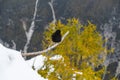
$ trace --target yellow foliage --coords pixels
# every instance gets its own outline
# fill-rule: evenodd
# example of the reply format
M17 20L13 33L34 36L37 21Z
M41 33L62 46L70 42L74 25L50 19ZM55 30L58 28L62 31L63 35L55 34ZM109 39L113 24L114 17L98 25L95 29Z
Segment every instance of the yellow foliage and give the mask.
M75 74L74 70L79 71L79 70L83 72L82 78L81 75L77 75L76 78L78 80L85 80L83 79L90 80L100 80L101 76L98 76L99 73L99 75L102 73L98 72L95 72L93 71L88 63L92 62L93 64L97 65L101 63L103 61L99 59L98 58L98 54L99 54L104 51L103 46L103 42L102 37L98 31L97 33L96 27L95 25L89 22L88 21L88 25L83 26L79 21L79 20L74 18L72 19L68 19L68 20L67 24L62 24L61 21L59 21L55 24L50 24L49 28L44 32L43 48L45 48L45 49L53 44L54 44L51 39L51 36L54 31L55 33L55 30L60 29L62 34L62 36L65 32L69 31L70 32L66 38L65 38L61 44L54 49L44 54L48 59L45 63L46 66L54 65L55 70L49 75L47 75L47 79L48 78L51 80L57 80L58 76L63 80L70 80L74 77L73 74ZM49 59L51 57L55 55L61 55L63 58L63 60L55 60L53 61ZM49 70L49 66L48 69L44 69L47 71ZM39 70L40 73L43 70ZM43 72L43 74L47 74L45 73Z
M99 54L103 49L102 45L103 47L102 43L103 45L102 37L96 30L96 26L93 24L89 23L88 25L84 27L84 29L81 34L80 36L80 40L81 40L79 45L81 52L82 50L83 55L88 55L89 56L97 54Z

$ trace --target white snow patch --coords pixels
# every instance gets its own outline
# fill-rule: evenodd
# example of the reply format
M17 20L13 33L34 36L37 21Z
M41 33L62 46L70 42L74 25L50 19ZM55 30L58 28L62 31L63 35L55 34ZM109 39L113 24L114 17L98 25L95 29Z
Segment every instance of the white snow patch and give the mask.
M21 53L17 51L10 49L6 48L2 45L0 43L0 80L46 80L43 78L33 70L32 69L25 61L21 55Z
M82 75L84 73L82 72L77 72L77 71L74 73Z
M56 55L52 57L51 56L50 60L58 60L62 58L62 56L60 55Z
M46 57L41 55L39 56L38 56L29 60L25 61L32 67L34 65L35 70L39 70L44 64L44 59L45 61Z

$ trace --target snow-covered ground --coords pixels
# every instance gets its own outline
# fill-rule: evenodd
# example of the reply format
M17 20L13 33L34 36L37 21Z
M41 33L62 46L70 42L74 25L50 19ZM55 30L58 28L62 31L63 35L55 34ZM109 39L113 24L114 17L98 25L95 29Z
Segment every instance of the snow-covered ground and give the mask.
M1 44L0 45L0 80L46 80L43 78L38 74L37 73L36 71L32 70L31 66L29 65L32 65L34 59L28 60L30 61L25 61L21 55L21 53L17 51L10 49L9 49L5 47ZM43 64L43 62L45 58L41 56L37 57L38 58L40 59L35 59L39 61L35 61L38 63L35 63L35 67L38 68L36 67L40 68Z

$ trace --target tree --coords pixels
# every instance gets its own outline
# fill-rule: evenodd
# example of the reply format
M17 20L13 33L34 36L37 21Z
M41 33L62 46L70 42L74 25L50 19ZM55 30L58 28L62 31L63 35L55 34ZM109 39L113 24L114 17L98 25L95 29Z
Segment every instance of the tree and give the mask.
M57 47L50 51L43 54L45 57L46 55L46 60L44 66L37 72L40 74L44 77L49 79L56 80L60 79L65 80L70 80L73 78L77 79L78 80L88 79L91 80L101 80L101 75L103 72L104 67L102 69L98 71L94 71L94 68L99 65L102 64L103 60L103 58L100 58L99 55L104 51L103 46L103 42L102 37L99 32L96 31L96 26L93 24L89 22L88 21L88 25L85 25L85 26L80 23L78 19L72 18L74 19L68 19L68 21L66 24L62 24L61 21L59 21L55 24L50 24L50 26L46 30L44 33L43 48L47 48L53 44L54 44L51 39L51 37L52 33L59 29L60 30L62 35L67 31L69 31L69 33L62 43L57 46ZM58 59L52 59L56 56L59 56Z

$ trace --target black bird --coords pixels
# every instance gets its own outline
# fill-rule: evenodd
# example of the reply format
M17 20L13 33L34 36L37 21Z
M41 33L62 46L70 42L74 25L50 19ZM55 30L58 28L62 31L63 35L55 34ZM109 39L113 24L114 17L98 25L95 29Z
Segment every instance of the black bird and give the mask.
M60 30L56 30L52 35L51 38L52 36L52 41L55 42L60 42L62 37L61 35L61 31Z

